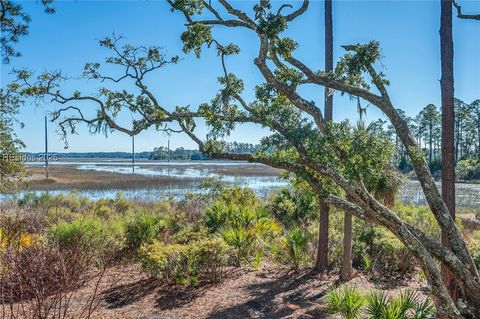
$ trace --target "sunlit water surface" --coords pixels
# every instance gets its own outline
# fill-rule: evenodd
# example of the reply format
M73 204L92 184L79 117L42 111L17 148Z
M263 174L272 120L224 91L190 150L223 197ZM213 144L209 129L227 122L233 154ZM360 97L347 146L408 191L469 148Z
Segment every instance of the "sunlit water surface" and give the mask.
M51 165L73 165L82 170L90 170L108 172L120 174L138 174L146 176L163 176L178 179L185 179L194 180L196 185L209 178L218 178L229 184L252 188L259 195L263 197L280 188L288 186L286 181L276 176L269 176L255 175L254 169L261 168L261 164L242 162L210 161L190 161L152 162L141 162L138 166L132 167L130 161L117 161L81 162L52 162ZM127 199L146 201L154 201L169 198L181 199L188 193L198 193L206 190L186 182L185 187L179 186L177 182L175 186L166 186L151 188L122 189L121 191ZM457 201L457 207L480 207L480 184L462 184L456 185ZM399 193L399 199L408 204L425 205L426 201L419 183L415 181L408 181ZM83 189L76 192L93 200L101 198L114 198L119 191L116 189ZM14 195L0 194L0 201L13 200L23 197L24 191ZM248 175L232 174L236 167L241 166L254 170ZM48 192L53 195L67 193L71 191L61 189ZM218 170L223 167L228 169L225 174ZM42 165L42 163L30 163L27 165ZM38 195L46 191L36 191Z

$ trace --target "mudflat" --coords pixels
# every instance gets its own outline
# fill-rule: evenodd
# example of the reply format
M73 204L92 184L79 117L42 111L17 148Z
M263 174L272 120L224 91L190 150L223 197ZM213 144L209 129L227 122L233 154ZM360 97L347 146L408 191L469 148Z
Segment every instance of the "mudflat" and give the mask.
M138 174L122 172L123 173L112 172L95 169L82 168L72 162L80 162L71 160L72 164L58 165L50 165L49 170L49 178L45 179L45 168L42 166L31 166L26 168L27 178L21 183L20 188L23 190L38 190L75 189L79 190L86 189L110 189L114 188L119 190L168 186L187 188L192 187L198 183L200 179L186 176L181 178L177 176L152 175ZM211 174L233 176L279 176L282 171L278 169L273 168L263 165L244 164L230 165L209 164L204 162L200 165L196 163L181 163L175 162L168 166L171 170L182 170L193 169L204 171ZM167 166L151 166L149 162L138 162L135 166L136 169L149 169L153 171L167 169ZM110 162L103 162L95 166L111 166ZM84 162L88 164L89 160Z

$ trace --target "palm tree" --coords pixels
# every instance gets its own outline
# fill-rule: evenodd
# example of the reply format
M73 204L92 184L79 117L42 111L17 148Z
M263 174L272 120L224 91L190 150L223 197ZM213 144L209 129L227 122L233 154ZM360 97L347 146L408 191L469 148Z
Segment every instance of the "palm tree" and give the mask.
M374 194L375 198L383 202L386 206L391 207L394 205L395 198L405 180L404 176L391 166L387 166L383 171L383 175L372 185L366 185L370 192ZM344 226L343 249L342 264L340 276L342 281L346 281L350 280L353 272L352 263L352 214L345 212L344 219ZM370 134L379 134L376 129L375 121L367 126L362 118L357 123L355 130L363 130Z

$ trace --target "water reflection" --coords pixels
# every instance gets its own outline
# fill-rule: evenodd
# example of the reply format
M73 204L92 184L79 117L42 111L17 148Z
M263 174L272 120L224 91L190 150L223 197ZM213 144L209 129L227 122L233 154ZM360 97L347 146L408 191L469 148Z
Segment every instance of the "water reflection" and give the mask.
M226 161L204 160L200 160L196 161L140 161L136 162L136 165L143 166L211 166L234 166L243 165L255 167L256 166L262 166L263 164L254 163L243 161ZM132 165L131 160L127 160L123 161L119 160L103 160L101 161L57 161L53 161L49 162L49 166L54 165L69 165L78 166L86 164L100 166L100 165L117 166L129 166L131 169ZM44 162L25 162L25 166L41 166L45 165Z
M177 200L181 200L189 193L199 194L200 193L206 192L206 189L200 187L192 188L167 187L163 188L145 188L126 190L121 190L121 191L126 199L147 202L162 200L171 198ZM75 190L74 192L80 195L88 198L92 200L97 200L103 198L114 199L119 191L118 189L101 189L99 190ZM257 195L264 197L283 186L286 186L286 183L272 183L270 185L258 183L259 184L241 185L242 186L249 187L253 189ZM0 202L15 200L21 198L28 193L33 193L37 195L41 195L47 193L47 191L23 191L14 195L0 194ZM48 191L48 194L55 196L56 195L67 194L73 191L64 189L62 190L54 190Z
M126 198L134 200L153 201L164 199L171 197L182 198L189 192L197 193L204 191L199 186L201 182L208 178L220 178L227 183L252 188L259 196L265 196L277 189L287 186L287 182L274 175L261 175L254 170L258 168L260 173L264 167L260 164L244 162L220 161L192 161L152 162L140 162L133 171L130 161L113 161L89 162L53 162L52 165L73 165L82 170L90 170L123 174L137 174L145 176L166 176L178 179L193 179L195 183L184 187L176 185L153 188L130 189L122 190ZM456 199L458 207L480 207L480 184L456 184ZM422 190L418 181L408 181L399 193L399 199L408 204L425 205L426 201ZM108 198L114 198L119 189L103 189L99 190L85 189L78 192L91 199ZM17 196L0 194L0 201L10 200L23 196L24 192L20 192ZM235 166L247 166L248 174L244 175L235 174ZM54 195L70 192L70 190L61 189L48 192ZM36 191L38 195L46 191ZM29 163L35 165L40 163ZM222 166L227 167L222 170Z
M203 180L209 178L220 178L225 182L246 187L249 187L256 191L263 189L274 188L278 188L287 185L286 181L283 180L276 176L241 175L230 175L223 173L219 173L213 169L209 168L203 168L199 167L193 168L179 168L157 167L153 168L140 166L131 167L119 166L113 166L90 164L86 164L77 167L82 170L90 170L108 172L122 174L137 174L147 176L159 176L172 177L180 179L186 179L184 178Z

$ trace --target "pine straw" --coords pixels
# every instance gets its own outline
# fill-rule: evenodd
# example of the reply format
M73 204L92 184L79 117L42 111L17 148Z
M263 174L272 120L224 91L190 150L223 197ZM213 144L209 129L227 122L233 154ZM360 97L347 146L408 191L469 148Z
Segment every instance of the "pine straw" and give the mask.
M230 318L234 319L255 318L321 318L332 319L337 317L327 313L324 298L325 293L339 278L335 275L311 275L307 273L296 274L280 266L268 265L257 271L241 269L230 269L227 278L222 284L191 289L184 287L162 285L150 279L135 265L115 266L108 271L104 280L115 284L102 290L100 303L92 318L105 319L116 318L137 319L141 318L182 319L211 319ZM364 293L377 289L385 289L392 295L406 288L421 291L421 283L411 280L404 283L375 284L358 274L350 283L356 286ZM76 294L78 304L88 296L90 287L83 289Z

